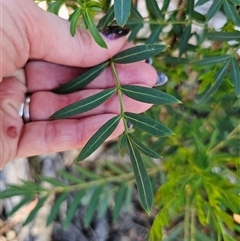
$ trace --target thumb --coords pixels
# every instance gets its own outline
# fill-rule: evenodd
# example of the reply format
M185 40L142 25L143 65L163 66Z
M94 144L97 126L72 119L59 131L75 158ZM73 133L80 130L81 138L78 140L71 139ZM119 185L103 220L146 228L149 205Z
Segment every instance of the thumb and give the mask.
M31 3L31 8L28 12L28 23L26 24L28 37L30 44L30 52L29 54L30 58L41 59L59 64L72 66L85 67L93 66L107 60L120 51L126 41L125 37L128 33L130 29L123 29L119 27L110 27L105 29L102 33L103 38L109 49L104 49L97 44L92 37L89 31L84 29L78 29L74 37L70 33L70 22L59 17L53 14L40 9L35 3ZM29 3L33 1L29 1Z

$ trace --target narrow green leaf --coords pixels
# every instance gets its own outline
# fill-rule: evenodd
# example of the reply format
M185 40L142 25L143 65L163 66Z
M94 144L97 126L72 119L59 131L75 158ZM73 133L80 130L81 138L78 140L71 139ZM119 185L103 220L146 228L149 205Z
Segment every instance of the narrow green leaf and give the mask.
M158 104L168 104L181 103L178 99L157 89L150 88L138 86L128 85L124 85L121 89L124 94L131 98L145 103Z
M240 40L240 35L238 31L234 32L221 32L205 33L205 35L206 37L211 40L223 41L236 40L236 41Z
M33 195L25 195L21 201L15 206L14 206L8 214L8 216L11 216L12 215L22 207L33 199Z
M208 22L219 10L223 3L223 0L214 0L214 1L209 9L207 14L206 17L206 21Z
M139 23L141 24L138 24L134 27L131 29L131 32L128 38L128 41L133 41L136 37L139 31L143 26L143 24Z
M72 173L67 172L63 170L61 170L57 172L61 175L61 176L69 181L70 181L71 184L79 184L84 182L84 181L80 179L80 178L76 176Z
M59 212L60 206L62 203L67 197L69 193L70 192L65 192L61 194L57 199L53 205L51 209L51 211L48 217L46 222L46 226L47 226L52 223L57 216L58 212Z
M240 5L240 0L228 0L237 5Z
M78 26L79 19L82 13L82 9L81 8L77 8L70 16L69 18L70 24L70 31L72 36L74 36L76 32L77 24Z
M9 198L14 196L25 195L32 195L32 197L35 193L34 191L30 189L31 190L19 189L21 188L17 189L10 188L8 187L7 189L1 192L0 199L4 199Z
M200 22L204 23L206 20L205 16L195 11L193 11L192 16L192 18Z
M146 1L147 6L151 13L154 17L154 18L158 20L163 21L164 18L162 14L160 9L159 8L158 4L156 0L150 0Z
M141 156L136 148L135 149L131 141L131 140L128 139L129 152L131 161L133 167L133 171L135 176L137 186L140 199L142 205L145 210L148 214L150 214L153 202L153 193L151 183L146 170L143 163Z
M102 219L100 218L106 218L107 213L109 206L109 202L111 203L113 199L111 191L110 193L109 191L108 195L101 196L98 203L98 214L97 212L98 218Z
M40 175L38 176L41 181L44 181L49 183L53 185L54 186L58 186L63 187L67 185L57 179L52 177L49 177Z
M108 121L94 134L83 148L79 155L77 159L77 161L81 161L83 160L90 155L107 139L116 128L120 121L121 117L120 115L114 117Z
M70 93L77 91L81 89L87 85L92 81L99 75L103 72L103 70L107 67L109 63L108 62L104 62L90 69L81 75L67 83L54 90L55 93L63 94Z
M190 39L191 35L191 25L188 25L185 29L181 37L179 44L179 49L180 49L179 53L179 57L181 57L181 55L185 52L186 52L188 44L188 40Z
M194 62L194 65L202 67L202 66L206 67L204 66L214 65L225 61L229 59L231 57L228 55L220 55L222 56L217 56L205 57L204 59Z
M187 14L190 16L194 15L193 14L194 8L194 1L189 0L191 1L187 1Z
M139 151L143 153L143 154L152 158L160 158L161 156L157 153L151 149L140 142L139 140L129 133L128 136L131 140L133 144L138 150Z
M119 214L124 203L124 202L126 191L127 188L125 183L123 182L120 186L116 194L115 203L115 205L113 211L113 222L115 223L117 220L119 216Z
M133 47L125 50L113 56L112 61L116 63L122 63L122 64L126 63L130 63L139 61L144 60L155 55L156 55L166 49L166 45L150 44L148 45L142 45Z
M75 165L75 169L80 173L82 174L86 177L91 179L92 180L97 180L101 178L100 176L89 170L81 166L77 165Z
M131 13L134 17L140 21L144 22L144 19L143 18L137 9L132 2L131 7Z
M23 224L24 227L26 225L33 220L39 210L43 205L46 201L48 197L48 195L45 196L40 198L39 198L38 202L34 209L32 210Z
M102 17L97 26L98 29L100 29L110 25L113 22L114 18L114 8L112 5L111 7L106 14Z
M119 26L124 26L126 23L130 14L131 8L131 0L115 0L114 3L114 11L116 19L117 22Z
M97 207L98 202L101 194L103 190L103 186L98 186L94 191L91 198L86 210L86 214L85 216L84 223L85 227L88 227L93 217L95 211Z
M211 0L198 0L195 5L195 7L200 6L210 1Z
M53 119L68 118L88 111L100 105L114 94L116 90L113 88L111 88L103 91L91 96L79 101L65 107L59 110L53 114L50 118Z
M79 191L75 197L74 195L74 198L67 212L66 217L63 224L66 229L69 225L71 221L75 214L76 210L81 202L82 199L86 192L86 191L87 190L83 189Z
M120 137L119 144L119 148L120 150L125 148L127 143L127 137L125 133Z
M49 2L48 5L47 11L48 11L57 15L58 15L59 10L63 4L65 2L61 1L56 1L54 2Z
M177 65L183 64L181 65L189 64L189 60L184 58L170 57L165 57L164 60L165 63Z
M162 31L163 27L164 26L160 25L156 27L152 30L151 34L146 41L146 44L152 44L158 41L159 41L159 36Z
M170 129L163 125L159 122L155 120L143 115L126 112L125 111L124 115L127 120L132 124L138 128L141 129L154 136L161 136L159 137L168 136L174 134Z
M118 166L118 165L109 161L105 161L105 164L107 168L119 175L122 175L126 173L126 171Z
M240 96L240 69L238 64L235 58L232 58L232 82L233 82L236 95L239 99Z
M161 8L161 12L163 12L167 11L168 8L171 0L164 0L162 10Z
M105 42L99 33L99 32L95 25L93 20L89 14L88 12L84 11L83 12L83 17L87 26L87 27L90 31L92 36L98 45L102 47L103 48L107 49L107 46Z
M236 26L240 26L240 17L238 12L234 5L228 1L224 1L223 5L224 11L228 19L232 20L232 21ZM239 34L240 36L240 33Z
M197 102L201 104L207 101L212 97L214 93L219 87L222 82L224 77L228 70L229 65L231 60L229 58L229 60L225 62L221 69L217 72L216 76L215 76L216 78L214 83L208 90L201 98L201 99Z

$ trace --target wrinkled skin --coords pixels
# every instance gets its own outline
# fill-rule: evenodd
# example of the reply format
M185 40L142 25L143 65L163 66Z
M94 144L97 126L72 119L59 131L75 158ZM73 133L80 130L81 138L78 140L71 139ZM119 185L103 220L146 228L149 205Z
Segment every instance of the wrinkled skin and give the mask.
M109 67L85 89L68 95L56 95L50 91L80 74L87 68L103 62L121 50L130 46L126 41L126 37L122 37L115 40L104 38L108 46L107 50L100 47L96 44L87 30L78 30L74 38L69 33L69 22L42 10L31 0L0 0L2 15L0 51L1 56L0 61L1 70L0 93L0 165L2 169L7 162L18 158L52 152L62 151L82 147L91 136L108 120L119 112L119 104L117 96L114 96L96 109L70 119L49 121L49 116L62 107L115 85ZM144 62L140 62L132 64L116 66L119 77L122 84L137 84L151 87L156 83L157 77L155 70ZM22 119L19 115L19 109L25 98L26 93L31 93L30 112L31 122L24 124ZM151 106L124 97L126 110L138 113L146 110ZM109 138L114 138L122 133L123 127L121 123Z

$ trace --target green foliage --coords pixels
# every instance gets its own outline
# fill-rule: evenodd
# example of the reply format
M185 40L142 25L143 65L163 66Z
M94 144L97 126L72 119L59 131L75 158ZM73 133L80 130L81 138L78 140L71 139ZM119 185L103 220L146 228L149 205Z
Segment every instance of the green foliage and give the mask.
M153 203L158 211L149 234L149 240L155 241L160 240L166 241L175 240L193 241L238 240L240 227L233 219L233 214L240 214L239 203L240 181L239 175L240 167L239 161L240 145L239 139L240 131L239 119L240 115L240 72L239 63L240 33L236 26L240 27L239 0L200 0L195 3L191 0L181 1L169 10L169 6L177 2L172 0L164 0L162 6L157 0L145 0L148 16L143 18L136 5L128 1L114 1L114 5L110 5L109 1L102 0L54 1L48 0L48 11L58 14L60 7L64 4L74 10L68 19L71 23L70 31L73 36L79 26L88 28L96 42L102 47L107 48L98 30L110 25L128 26L132 29L128 39L140 44L117 54L110 60L93 67L80 76L53 91L61 94L74 92L83 88L92 81L106 68L110 69L117 85L78 102L63 108L50 117L54 119L71 117L95 108L110 98L114 94L118 94L121 110L120 114L112 118L97 131L81 151L78 160L83 160L99 147L115 129L121 119L125 130L118 143L121 154L129 154L132 166L125 164L118 165L107 161L100 173L96 174L82 167L79 163L74 165L77 175L62 171L58 174L67 180L67 185L56 178L39 177L39 180L50 183L53 188L42 188L37 184L24 181L21 186L9 185L7 189L1 193L1 199L22 194L23 200L12 211L10 215L31 200L38 197L38 203L24 223L31 221L44 203L51 194L56 194L56 201L46 223L50 224L57 215L60 206L69 192L74 192L75 196L68 210L64 224L67 228L78 206L83 204L83 197L88 196L91 200L87 206L85 217L85 226L90 225L94 214L102 216L108 207L112 210L114 223L116 221L122 208L131 204L133 182L137 187L139 196L143 209L150 214ZM121 85L114 64L124 64L144 60L153 56L153 66L168 77L169 82L160 89L137 86ZM123 100L123 95L142 102L162 106L155 106L142 115L125 112ZM216 15L219 10L227 17L226 23L218 31L207 25ZM207 13L198 13L196 8L206 3L210 4ZM100 12L105 14L97 24L94 20L95 16ZM141 35L140 30L148 24L147 35ZM128 123L137 128L129 131Z

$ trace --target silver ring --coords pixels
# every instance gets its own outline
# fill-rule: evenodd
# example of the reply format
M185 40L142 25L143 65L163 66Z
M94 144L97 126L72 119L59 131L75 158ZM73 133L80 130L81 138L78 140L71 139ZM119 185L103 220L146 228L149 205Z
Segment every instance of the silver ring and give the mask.
M26 97L24 102L20 108L19 114L21 115L24 122L25 123L27 123L31 121L30 118L30 113L29 109L30 101L30 96L28 96Z

